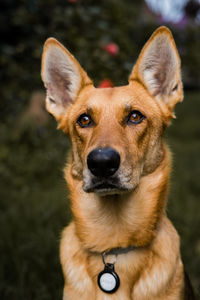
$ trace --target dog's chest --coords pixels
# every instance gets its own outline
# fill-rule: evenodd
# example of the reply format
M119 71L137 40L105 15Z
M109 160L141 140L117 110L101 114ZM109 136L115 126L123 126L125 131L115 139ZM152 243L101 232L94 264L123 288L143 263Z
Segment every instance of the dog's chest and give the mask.
M127 300L131 300L133 299L131 295L132 293L133 287L139 276L139 273L142 268L142 260L138 260L137 255L133 252L131 252L125 256L124 255L116 257L116 261L114 265L114 271L119 278L120 283L118 288L113 293L109 293L103 292L100 288L98 284L98 276L101 272L105 270L105 267L100 256L98 257L90 257L88 261L89 262L88 269L90 277L94 278L93 283L93 287L95 290L96 300L104 300L102 299L108 300L112 299L121 300L119 299ZM112 257L106 259L111 262L114 258ZM105 287L111 283L105 281Z

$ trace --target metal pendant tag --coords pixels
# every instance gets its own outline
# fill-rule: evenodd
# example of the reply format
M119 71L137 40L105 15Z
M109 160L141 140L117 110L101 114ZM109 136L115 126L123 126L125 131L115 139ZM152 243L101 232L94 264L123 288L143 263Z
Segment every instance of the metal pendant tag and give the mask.
M114 293L118 289L120 284L120 280L117 274L114 269L114 264L108 263L106 263L103 271L99 273L98 278L98 284L101 290L106 293Z

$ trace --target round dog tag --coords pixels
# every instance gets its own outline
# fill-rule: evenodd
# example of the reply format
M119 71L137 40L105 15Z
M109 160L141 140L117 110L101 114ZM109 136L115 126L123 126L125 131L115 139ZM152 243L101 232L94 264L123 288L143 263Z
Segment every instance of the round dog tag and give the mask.
M101 290L106 293L113 293L119 288L120 282L119 278L117 274L114 270L114 264L107 263L106 265L105 263L105 267L103 271L99 273L98 278L98 284Z

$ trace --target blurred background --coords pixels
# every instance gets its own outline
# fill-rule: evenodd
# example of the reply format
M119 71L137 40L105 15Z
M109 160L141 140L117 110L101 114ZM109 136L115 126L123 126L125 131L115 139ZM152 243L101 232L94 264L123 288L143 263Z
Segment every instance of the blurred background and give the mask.
M182 61L182 71L185 90L185 98L183 103L178 105L176 109L177 118L169 129L165 137L173 152L174 159L168 208L168 214L175 225L181 237L181 252L187 270L197 293L200 294L200 183L200 127L199 123L200 113L200 1L178 0L125 0L104 0L100 1L82 0L1 0L0 21L1 40L0 49L1 80L0 115L0 299L29 300L61 299L63 284L63 280L59 260L59 242L61 230L71 220L67 190L62 170L66 160L66 153L69 146L67 138L64 134L56 130L56 121L44 110L44 90L40 75L40 62L43 44L47 37L53 36L65 45L75 56L94 81L96 86L102 87L125 84L134 63L143 45L157 27L165 24L172 30Z

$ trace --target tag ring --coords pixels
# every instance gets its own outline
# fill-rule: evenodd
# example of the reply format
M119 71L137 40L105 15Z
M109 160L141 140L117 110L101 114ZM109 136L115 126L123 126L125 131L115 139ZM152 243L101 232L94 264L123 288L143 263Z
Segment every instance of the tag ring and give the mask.
M117 255L115 254L109 254L109 253L105 251L103 252L102 252L101 256L102 254L102 259L103 263L105 266L109 264L115 265L114 264L116 263L117 259ZM105 257L109 255L113 255L115 258L115 259L112 263L108 263L105 261Z

